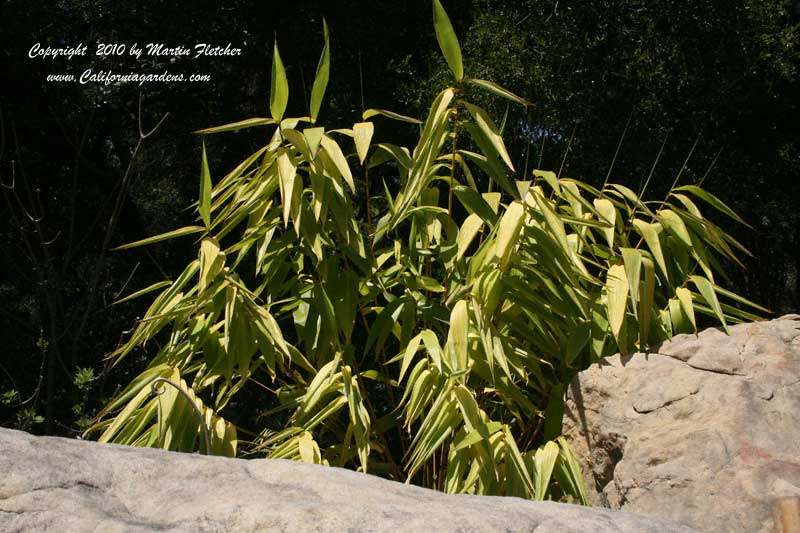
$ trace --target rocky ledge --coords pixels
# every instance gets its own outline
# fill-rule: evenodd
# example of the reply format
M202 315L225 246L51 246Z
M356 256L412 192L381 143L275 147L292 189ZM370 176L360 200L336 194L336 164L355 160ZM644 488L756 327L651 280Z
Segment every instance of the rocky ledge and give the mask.
M625 512L546 502L532 502L514 498L448 495L342 469L263 459L245 460L177 453L49 437L35 437L19 431L0 429L0 531L100 531L104 532L153 531L167 532L228 531L394 531L667 532L692 531L686 527Z
M570 389L564 429L580 459L593 503L686 524L706 532L773 531L773 510L777 499L800 496L800 315L788 315L776 320L731 326L729 336L718 329L708 329L696 335L678 335L652 353L612 357L580 374Z

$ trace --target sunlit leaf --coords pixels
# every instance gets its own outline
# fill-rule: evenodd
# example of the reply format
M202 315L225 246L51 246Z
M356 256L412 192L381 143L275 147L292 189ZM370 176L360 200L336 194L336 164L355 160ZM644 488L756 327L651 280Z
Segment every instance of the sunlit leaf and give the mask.
M143 295L154 291L169 285L173 282L166 280L151 285L145 288L128 295L125 297L118 300L114 301L114 305L121 304L139 297Z
M438 43L452 73L457 80L461 80L464 76L462 61L461 49L450 20L439 0L433 0L433 18L435 31Z
M303 130L303 134L307 142L310 151L313 157L316 157L317 152L320 145L325 132L325 129L321 127L316 127L314 128L308 128Z
M485 111L478 107L465 102L465 105L474 119L479 128L489 140L494 148L497 154L512 172L514 168L499 131L497 127Z
M465 81L481 88L491 93L504 98L521 105L526 106L531 105L531 103L493 82L487 80L471 78L467 78Z
M353 193L355 190L355 186L350 168L342 151L338 144L333 139L327 135L323 135L321 141L321 145L335 166L335 168L348 185Z
M642 236L644 240L647 244L656 262L666 279L668 279L668 274L659 236L660 230L660 225L647 223L639 219L635 219L632 224Z
M602 230L608 245L613 248L614 244L615 224L616 224L617 212L612 202L603 198L594 199L594 205L600 215L600 220L610 226Z
M276 39L274 45L271 79L270 94L270 112L274 120L280 122L283 117L288 101L289 92L288 83L285 70L280 55Z
M421 120L403 115L392 111L381 109L368 109L363 112L362 117L363 120L367 120L377 115L385 116L385 117L400 121L405 122L416 124L422 124Z
M624 266L620 265L612 265L607 272L607 280L606 284L608 301L607 305L609 322L614 337L619 340L621 331L625 318L627 304L628 290L628 282Z
M468 334L469 326L468 303L464 300L460 300L455 305L450 316L450 325L448 336L447 349L448 347L450 365L454 371L463 370L467 369L468 359Z
M708 306L713 310L726 332L728 334L728 327L713 285L705 278L700 276L690 276L689 278L696 287Z
M212 186L209 168L206 153L205 142L203 142L202 149L201 163L200 194L199 205L198 210L202 220L207 228L211 225L210 217L211 203L211 194Z
M312 87L310 105L310 117L312 124L316 122L329 79L330 63L330 49L328 25L323 17L323 24L324 46L316 71L314 82Z
M182 228L158 235L150 237L114 248L114 250L122 250L152 244L187 235L204 232L206 228L199 226L188 226Z
M240 130L255 127L276 124L276 120L272 118L260 118L256 117L236 122L214 127L198 130L193 133L200 134L209 134Z
M535 451L534 459L536 466L535 489L535 494L534 499L539 500L544 500L547 494L547 491L554 468L559 455L559 447L555 442L551 441Z
M296 172L296 167L286 150L280 149L278 157L278 170L280 178L280 188L283 211L284 226L288 226L288 221L291 215L296 214L296 209L294 205L294 195Z
M676 288L676 295L680 303L680 306L683 313L689 320L695 332L697 328L694 312L694 308L690 291L684 287Z
M358 156L359 156L359 162L363 164L367 156L374 130L374 126L372 122L362 122L354 124L353 129L354 139Z
M740 223L748 227L751 227L725 204L715 196L695 185L684 185L686 186L677 187L674 191L686 191L698 197L706 202L719 211Z

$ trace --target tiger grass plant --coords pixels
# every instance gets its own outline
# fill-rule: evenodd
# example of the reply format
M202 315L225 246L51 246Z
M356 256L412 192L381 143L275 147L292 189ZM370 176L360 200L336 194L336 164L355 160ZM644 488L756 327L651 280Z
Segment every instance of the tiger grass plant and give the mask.
M606 183L601 189L542 170L518 174L496 124L486 111L467 100L468 90L485 90L518 106L529 102L489 81L465 77L459 44L439 0L432 0L436 36L455 82L437 95L424 122L389 111L370 109L350 128L327 129L317 122L330 71L328 32L310 98L309 117L284 117L290 92L276 43L273 59L269 116L201 130L202 136L249 128L272 128L268 142L219 179L213 180L203 145L197 224L120 247L128 248L191 235L198 239L198 255L176 279L160 282L124 299L160 291L127 341L110 356L116 363L157 337L162 342L147 368L104 408L90 432L100 432L98 440L188 452L200 449L206 425L214 455L245 454L340 466L445 491L588 502L576 458L560 434L566 386L577 372L613 353L644 350L678 333L696 331L700 314L723 325L756 318L741 308L761 309L719 285L724 263L736 263L745 249L702 213L709 207L740 223L744 223L717 198L693 184L673 188L663 201L647 201L623 184ZM229 422L234 396L254 386L266 407L250 428ZM391 134L391 120L419 124L416 146L402 147L377 137L375 123ZM177 384L153 396L150 384L159 378Z

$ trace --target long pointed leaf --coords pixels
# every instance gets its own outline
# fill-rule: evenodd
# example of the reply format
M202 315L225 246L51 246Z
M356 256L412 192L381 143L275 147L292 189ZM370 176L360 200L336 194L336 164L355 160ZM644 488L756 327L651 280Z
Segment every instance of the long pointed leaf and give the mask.
M329 79L330 65L330 49L328 25L325 19L323 18L324 47L318 64L311 93L310 108L310 117L312 124L316 123L319 112Z
M463 69L461 49L450 20L439 0L433 0L433 19L437 40L441 50L451 71L457 80L461 80L464 76Z

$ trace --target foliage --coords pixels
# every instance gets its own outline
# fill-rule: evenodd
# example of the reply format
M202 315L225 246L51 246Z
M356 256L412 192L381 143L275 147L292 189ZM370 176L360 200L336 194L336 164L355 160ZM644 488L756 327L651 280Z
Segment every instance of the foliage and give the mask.
M528 102L491 82L464 77L459 45L446 12L433 0L436 34L457 82L437 94L413 149L373 139L377 123L365 119L349 128L326 129L307 117L284 118L289 91L276 43L272 71L271 118L259 118L202 130L203 135L253 127L276 126L267 143L214 183L203 147L197 224L125 246L132 247L187 235L199 235L199 254L174 281L159 282L128 297L160 291L127 341L110 356L117 363L145 344L163 340L148 367L105 407L92 431L101 431L100 440L185 451L196 450L201 428L192 410L198 409L209 426L214 453L236 454L244 428L223 417L236 417L236 395L254 386L264 389L267 405L246 451L268 456L343 466L453 492L515 495L535 499L570 497L587 502L576 460L560 434L566 386L577 371L613 353L645 349L676 333L696 331L698 314L708 315L723 324L754 317L731 304L753 304L716 284L724 261L736 262L745 249L703 215L698 204L707 205L735 220L742 221L719 200L696 186L675 187L663 201L649 202L624 185L606 183L601 189L541 169L518 176L496 123L485 110L466 100L464 88L470 85L518 104ZM164 377L181 387L193 404L175 390L151 398L150 383ZM363 116L411 119L383 110L367 110ZM363 209L353 204L362 183L365 193Z
M0 27L5 54L0 79L0 181L7 186L16 181L16 192L0 188L0 344L0 392L17 391L16 399L0 405L0 426L16 427L20 411L30 407L45 420L27 427L36 433L71 436L148 363L156 343L136 352L109 371L102 358L118 344L121 333L146 312L146 298L111 306L120 295L181 273L193 239L175 239L117 254L107 253L102 244L108 233L111 247L192 223L188 206L198 195L193 174L202 147L190 131L248 116L269 116L263 91L269 84L269 58L277 31L292 93L286 116L313 115L301 93L311 91L324 34L285 28L321 27L323 13L334 36L329 54L336 59L319 118L324 124L348 124L367 107L399 109L418 117L450 76L446 60L432 46L436 41L430 11L410 2L341 0L278 4L245 0L174 5L154 0L144 0L123 11L111 0L65 0L56 4L9 0L0 4L0 19L15 21ZM506 117L503 140L519 171L549 167L600 188L613 159L613 179L638 191L659 156L646 196L661 199L691 152L680 183L701 183L754 226L726 225L725 215L707 214L753 252L755 257L740 257L747 269L730 270L728 286L779 313L797 312L800 263L798 107L800 3L783 0L602 0L577 4L546 0L474 0L470 2L443 2L462 45L468 76L493 80L536 103L525 108L476 89L464 95L496 117ZM242 56L221 59L94 57L93 42L158 42L166 34L170 44L216 43L242 47ZM47 83L46 74L60 70L78 75L84 70L210 73L212 81L204 84L100 85ZM223 169L264 143L257 129L206 138L211 169ZM33 42L53 46L89 44L88 56L61 61L33 61L26 55ZM252 427L262 400L258 389L243 388L228 411L237 424ZM167 111L171 116L137 154L127 188L121 179L138 139L138 100L144 94L143 121L148 129ZM394 143L413 147L415 129L402 125L390 133ZM78 368L94 368L90 391L80 391L72 380ZM364 220L364 186L357 178L354 200L359 220ZM372 182L380 190L384 170L374 170ZM480 171L473 176L482 191L487 185ZM614 157L622 131L627 131L618 157ZM394 194L398 184L387 174L387 185ZM48 342L45 352L36 345L40 337ZM698 315L699 328L711 324ZM376 118L379 137L384 119Z
M751 250L758 259L742 257L747 268L731 272L732 283L749 298L779 313L795 312L800 305L798 244L800 237L797 201L800 196L800 146L796 132L800 111L796 96L800 87L800 3L783 0L603 0L567 4L556 0L474 0L468 17L463 17L464 55L474 76L494 80L536 102L534 109L509 108L505 140L510 154L540 167L562 169L571 176L600 187L613 160L613 176L636 189L651 175L649 190L655 197L666 193L683 166L682 181L701 184L741 214L754 228L730 227L730 233ZM417 57L395 99L412 106L434 93L448 75L447 64L435 53L428 59ZM479 104L500 117L506 104L476 96Z

